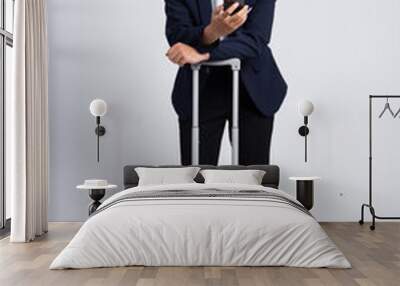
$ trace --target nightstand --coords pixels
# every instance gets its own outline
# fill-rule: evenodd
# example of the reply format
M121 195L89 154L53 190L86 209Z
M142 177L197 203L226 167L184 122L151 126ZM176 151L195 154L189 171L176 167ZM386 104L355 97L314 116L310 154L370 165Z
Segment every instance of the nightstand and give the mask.
M101 204L100 200L104 197L107 190L115 189L118 185L112 185L108 184L106 180L85 180L85 183L82 185L78 185L76 188L79 190L88 190L89 192L89 196L93 201L89 206L88 208L89 216L94 212L97 210L97 209Z
M291 177L288 179L295 181L296 181L296 197L299 202L303 204L303 205L307 210L311 210L313 208L314 202L314 181L321 179L320 177Z

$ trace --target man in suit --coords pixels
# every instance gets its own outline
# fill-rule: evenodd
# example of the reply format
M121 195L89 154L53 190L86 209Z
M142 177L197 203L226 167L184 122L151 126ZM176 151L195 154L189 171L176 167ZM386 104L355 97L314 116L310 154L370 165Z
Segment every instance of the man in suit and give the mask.
M269 163L270 145L273 126L274 113L278 110L286 94L287 86L278 69L269 46L276 0L247 0L245 6L238 12L234 11L240 6L237 2L224 11L223 5L217 5L218 0L165 0L166 21L166 36L171 47L167 53L169 60L180 66L175 82L172 97L173 104L179 118L181 161L183 165L189 165L191 161L191 126L192 104L192 73L190 65L205 61L213 61L234 58L241 58L239 113L239 163L245 165ZM200 73L200 164L217 165L221 140L226 122L231 123L232 97L232 75L229 67L203 68Z

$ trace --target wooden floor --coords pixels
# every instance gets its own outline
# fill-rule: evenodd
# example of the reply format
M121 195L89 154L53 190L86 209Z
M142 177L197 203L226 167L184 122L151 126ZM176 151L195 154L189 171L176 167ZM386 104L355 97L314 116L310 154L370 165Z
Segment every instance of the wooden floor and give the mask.
M50 271L48 266L81 226L77 223L51 223L48 235L30 244L9 244L7 237L0 242L0 286L7 286L27 285L31 286L38 285L72 286L79 285L132 285L143 286L164 285L168 286L191 285L225 285L229 286L242 285L253 285L257 286L266 285L347 285L381 285L385 286L400 285L400 223L378 223L376 232L371 232L367 225L361 226L355 223L332 223L322 224L324 228L344 253L353 265L353 269L347 270L323 269L308 269L277 267L135 267L102 269Z

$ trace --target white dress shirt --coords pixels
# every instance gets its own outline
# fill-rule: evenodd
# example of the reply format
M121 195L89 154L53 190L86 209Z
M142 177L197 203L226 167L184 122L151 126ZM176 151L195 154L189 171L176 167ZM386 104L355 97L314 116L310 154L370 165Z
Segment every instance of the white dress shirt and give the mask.
M212 7L212 11L213 10L218 6L223 4L224 2L224 0L211 0Z

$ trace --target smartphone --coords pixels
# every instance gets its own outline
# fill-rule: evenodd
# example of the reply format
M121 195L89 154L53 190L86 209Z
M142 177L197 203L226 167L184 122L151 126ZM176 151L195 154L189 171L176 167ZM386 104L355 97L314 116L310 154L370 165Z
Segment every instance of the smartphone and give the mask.
M224 10L228 9L230 6L237 2L239 3L239 5L232 14L232 15L236 13L242 9L245 5L246 0L224 0Z

